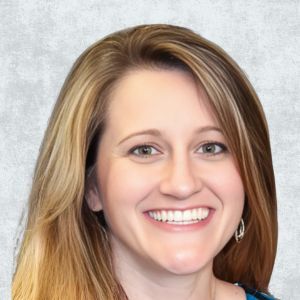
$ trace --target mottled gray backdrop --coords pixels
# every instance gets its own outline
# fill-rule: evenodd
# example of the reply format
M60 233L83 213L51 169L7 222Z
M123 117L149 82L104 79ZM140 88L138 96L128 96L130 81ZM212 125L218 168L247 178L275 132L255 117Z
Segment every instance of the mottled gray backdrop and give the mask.
M9 299L10 282L13 270L13 254L16 242L16 236L23 226L18 224L29 192L33 170L39 147L50 113L63 81L73 62L86 47L108 33L125 27L143 23L170 23L190 27L205 37L215 42L225 49L244 69L260 96L269 122L278 193L279 222L280 226L278 254L274 272L271 283L271 289L276 296L283 299L299 299L300 273L300 206L299 189L300 173L299 169L300 149L299 137L300 123L300 57L300 1L226 0L211 1L183 0L124 1L94 0L49 0L45 1L31 0L0 0L0 177L0 299Z

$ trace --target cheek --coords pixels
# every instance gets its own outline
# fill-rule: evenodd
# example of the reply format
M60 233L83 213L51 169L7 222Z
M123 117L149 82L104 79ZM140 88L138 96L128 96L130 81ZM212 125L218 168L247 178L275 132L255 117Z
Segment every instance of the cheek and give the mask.
M103 195L103 206L117 206L138 205L153 189L155 185L155 177L153 172L146 167L135 166L131 164L125 163L120 160L109 165L100 172L100 184Z
M216 172L215 176L212 179L215 185L217 191L223 196L222 198L228 199L234 201L238 199L243 199L244 197L244 188L242 180L237 170L234 165L230 164L226 165L222 168L222 172Z

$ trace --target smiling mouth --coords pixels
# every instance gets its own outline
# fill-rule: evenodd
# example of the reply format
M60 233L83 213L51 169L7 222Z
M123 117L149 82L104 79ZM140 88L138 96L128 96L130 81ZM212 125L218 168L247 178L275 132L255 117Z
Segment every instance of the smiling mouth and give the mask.
M156 221L157 221L170 224L183 225L194 224L206 219L209 215L210 208L202 207L201 208L197 208L184 210L157 210L149 211L147 212L148 216Z

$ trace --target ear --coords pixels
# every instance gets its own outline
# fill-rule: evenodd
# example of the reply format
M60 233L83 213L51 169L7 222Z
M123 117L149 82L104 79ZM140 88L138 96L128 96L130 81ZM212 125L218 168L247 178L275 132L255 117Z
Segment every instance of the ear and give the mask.
M98 188L97 181L96 173L93 167L93 170L89 172L88 171L88 175L86 179L85 198L90 209L95 212L103 210L102 209L102 203L99 190Z

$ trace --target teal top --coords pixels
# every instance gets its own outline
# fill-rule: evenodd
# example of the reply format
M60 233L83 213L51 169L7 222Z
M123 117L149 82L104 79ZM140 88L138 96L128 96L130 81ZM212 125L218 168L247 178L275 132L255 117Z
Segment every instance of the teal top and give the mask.
M246 286L240 283L237 283L235 284L241 287L245 290L246 294L247 300L275 300L275 298L274 297L258 291L254 289L246 287Z
M252 295L253 294L246 293L246 299L249 300L265 299L268 300L266 299L270 300L268 299L275 299L263 293L259 293L260 296L263 296L263 298L260 297L260 298L255 297L258 296L256 292L256 296Z

